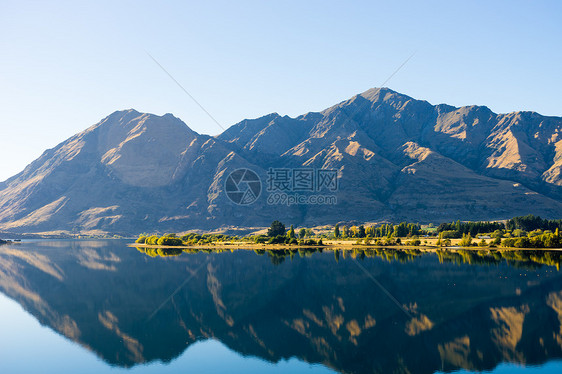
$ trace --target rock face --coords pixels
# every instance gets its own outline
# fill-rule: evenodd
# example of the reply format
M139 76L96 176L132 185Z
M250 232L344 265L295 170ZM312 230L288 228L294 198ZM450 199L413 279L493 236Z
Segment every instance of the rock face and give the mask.
M179 231L195 228L210 229L225 226L265 226L275 218L299 225L327 224L342 221L411 220L423 222L459 219L502 219L529 213L555 218L562 218L562 118L542 116L531 111L497 115L485 107L474 106L458 108L446 105L434 106L384 88L370 90L318 113L310 113L294 118L272 114L256 119L242 121L215 138L198 134L169 113L161 117L132 110L115 112L95 125L47 151L19 174L0 184L0 231L21 232L90 232L137 233L144 230ZM339 178L336 205L268 205L265 189L268 168L296 168L337 169ZM225 182L230 172L239 168L251 168L261 179L263 192L253 204L244 206L233 204L225 194Z

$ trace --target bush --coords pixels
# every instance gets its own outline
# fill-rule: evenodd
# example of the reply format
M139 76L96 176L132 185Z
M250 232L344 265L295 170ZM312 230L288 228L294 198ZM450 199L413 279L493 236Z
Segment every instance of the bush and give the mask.
M519 238L515 240L514 245L514 247L519 248L527 248L531 247L531 243L529 239L525 237L521 238Z
M460 240L459 245L463 247L467 247L472 245L472 238L470 234L470 233L468 234L463 234L461 241Z
M158 242L159 237L155 235L154 235L147 237L145 241L145 244L150 245L157 245L157 240Z
M524 230L518 229L517 229L513 231L512 234L515 237L521 237L526 235L527 234Z
M143 235L141 235L135 242L135 243L144 244L146 240L147 237Z
M556 248L560 247L562 243L561 243L560 239L557 235L550 233L546 233L542 235L543 242L543 246L546 248Z
M459 236L460 236L458 232L454 230L446 230L441 232L442 236L440 237L444 239L447 238L459 238Z
M527 248L556 248L560 247L560 241L559 237L554 234L546 232L542 234L537 235L531 238L526 237L518 238L504 239L502 245L506 247Z
M515 239L511 238L506 238L501 242L502 246L507 247L514 247Z
M284 244L286 239L284 235L278 235L274 237L272 237L266 242L269 244Z
M267 242L268 240L268 238L263 236L257 236L254 238L254 242L258 244L262 244Z
M173 237L167 236L163 236L157 240L157 244L161 246L181 246L183 243L181 239Z

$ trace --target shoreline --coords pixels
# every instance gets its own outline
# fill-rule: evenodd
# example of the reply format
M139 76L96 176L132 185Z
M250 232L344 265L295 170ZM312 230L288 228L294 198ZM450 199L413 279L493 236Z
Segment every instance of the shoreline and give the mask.
M279 250L306 248L337 250L368 249L411 249L423 250L429 252L434 252L438 250L468 250L472 251L487 250L510 251L508 250L527 251L562 251L562 248L526 248L504 247L480 247L474 246L468 247L452 246L448 247L428 246L420 246L394 245L384 246L368 245L351 243L347 245L337 244L311 245L297 245L275 244L226 244L204 245L161 246L159 245L151 245L136 243L131 243L126 246L137 248L174 249L207 249L211 250L216 249L231 249L252 250L256 249Z

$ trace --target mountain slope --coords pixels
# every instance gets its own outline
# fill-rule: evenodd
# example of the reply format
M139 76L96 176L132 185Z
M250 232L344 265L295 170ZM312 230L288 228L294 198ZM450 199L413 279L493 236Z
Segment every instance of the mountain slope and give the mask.
M472 106L459 108L441 104L436 106L384 88L370 90L318 113L310 113L294 118L272 114L253 120L243 120L215 138L196 133L170 114L159 116L129 110L116 112L89 128L46 152L17 175L0 184L0 231L33 232L136 233L140 231L180 231L193 228L212 229L224 226L264 226L275 218L299 225L314 225L349 220L367 221L408 219L423 222L456 219L504 219L515 215L532 213L555 218L562 217L562 119L529 112L496 114L485 107ZM336 204L269 205L268 168L336 169L340 188L330 193L338 199ZM261 195L252 205L232 204L225 192L225 183L230 172L240 168L252 169L262 181Z
M205 222L219 206L223 208L217 215L233 214L212 191L213 182L221 185L223 169L243 167L258 168L235 154L213 138L195 133L178 119L168 114L161 117L129 110L114 113L100 122L46 152L19 174L6 181L6 187L0 193L0 226L2 231L25 232L64 231L93 233L100 232L134 233L138 231L164 228L177 230L201 222L203 227L210 227Z

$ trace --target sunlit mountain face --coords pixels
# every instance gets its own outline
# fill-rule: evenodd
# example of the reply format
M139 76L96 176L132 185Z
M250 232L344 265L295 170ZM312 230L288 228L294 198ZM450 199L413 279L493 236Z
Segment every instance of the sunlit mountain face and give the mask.
M155 361L171 362L196 342L214 338L240 355L256 357L273 363L292 358L311 363L318 363L343 373L404 372L429 373L459 369L478 370L492 369L504 361L524 365L539 364L562 357L562 277L558 270L560 259L558 253L512 252L450 252L426 253L414 250L319 251L313 252L304 250L275 254L262 251L236 250L219 253L153 252L127 247L125 241L42 241L0 247L0 291L18 303L39 322L99 356L106 364L128 367Z
M443 222L454 220L499 220L529 214L562 219L562 118L542 116L535 112L494 113L486 107L474 106L457 108L449 105L435 105L383 88L369 90L317 113L309 113L293 118L275 113L233 125L216 137L199 134L171 114L161 116L129 110L117 111L44 153L21 172L0 184L0 232L31 233L137 234L144 231L178 232L196 228L208 230L231 226L242 227L266 226L276 219L297 225L312 226L348 221ZM335 170L339 180L333 204L271 205L268 193L254 194L250 204L235 204L227 197L226 184L232 172L241 169L251 169L266 190L269 170L274 168L291 169Z

